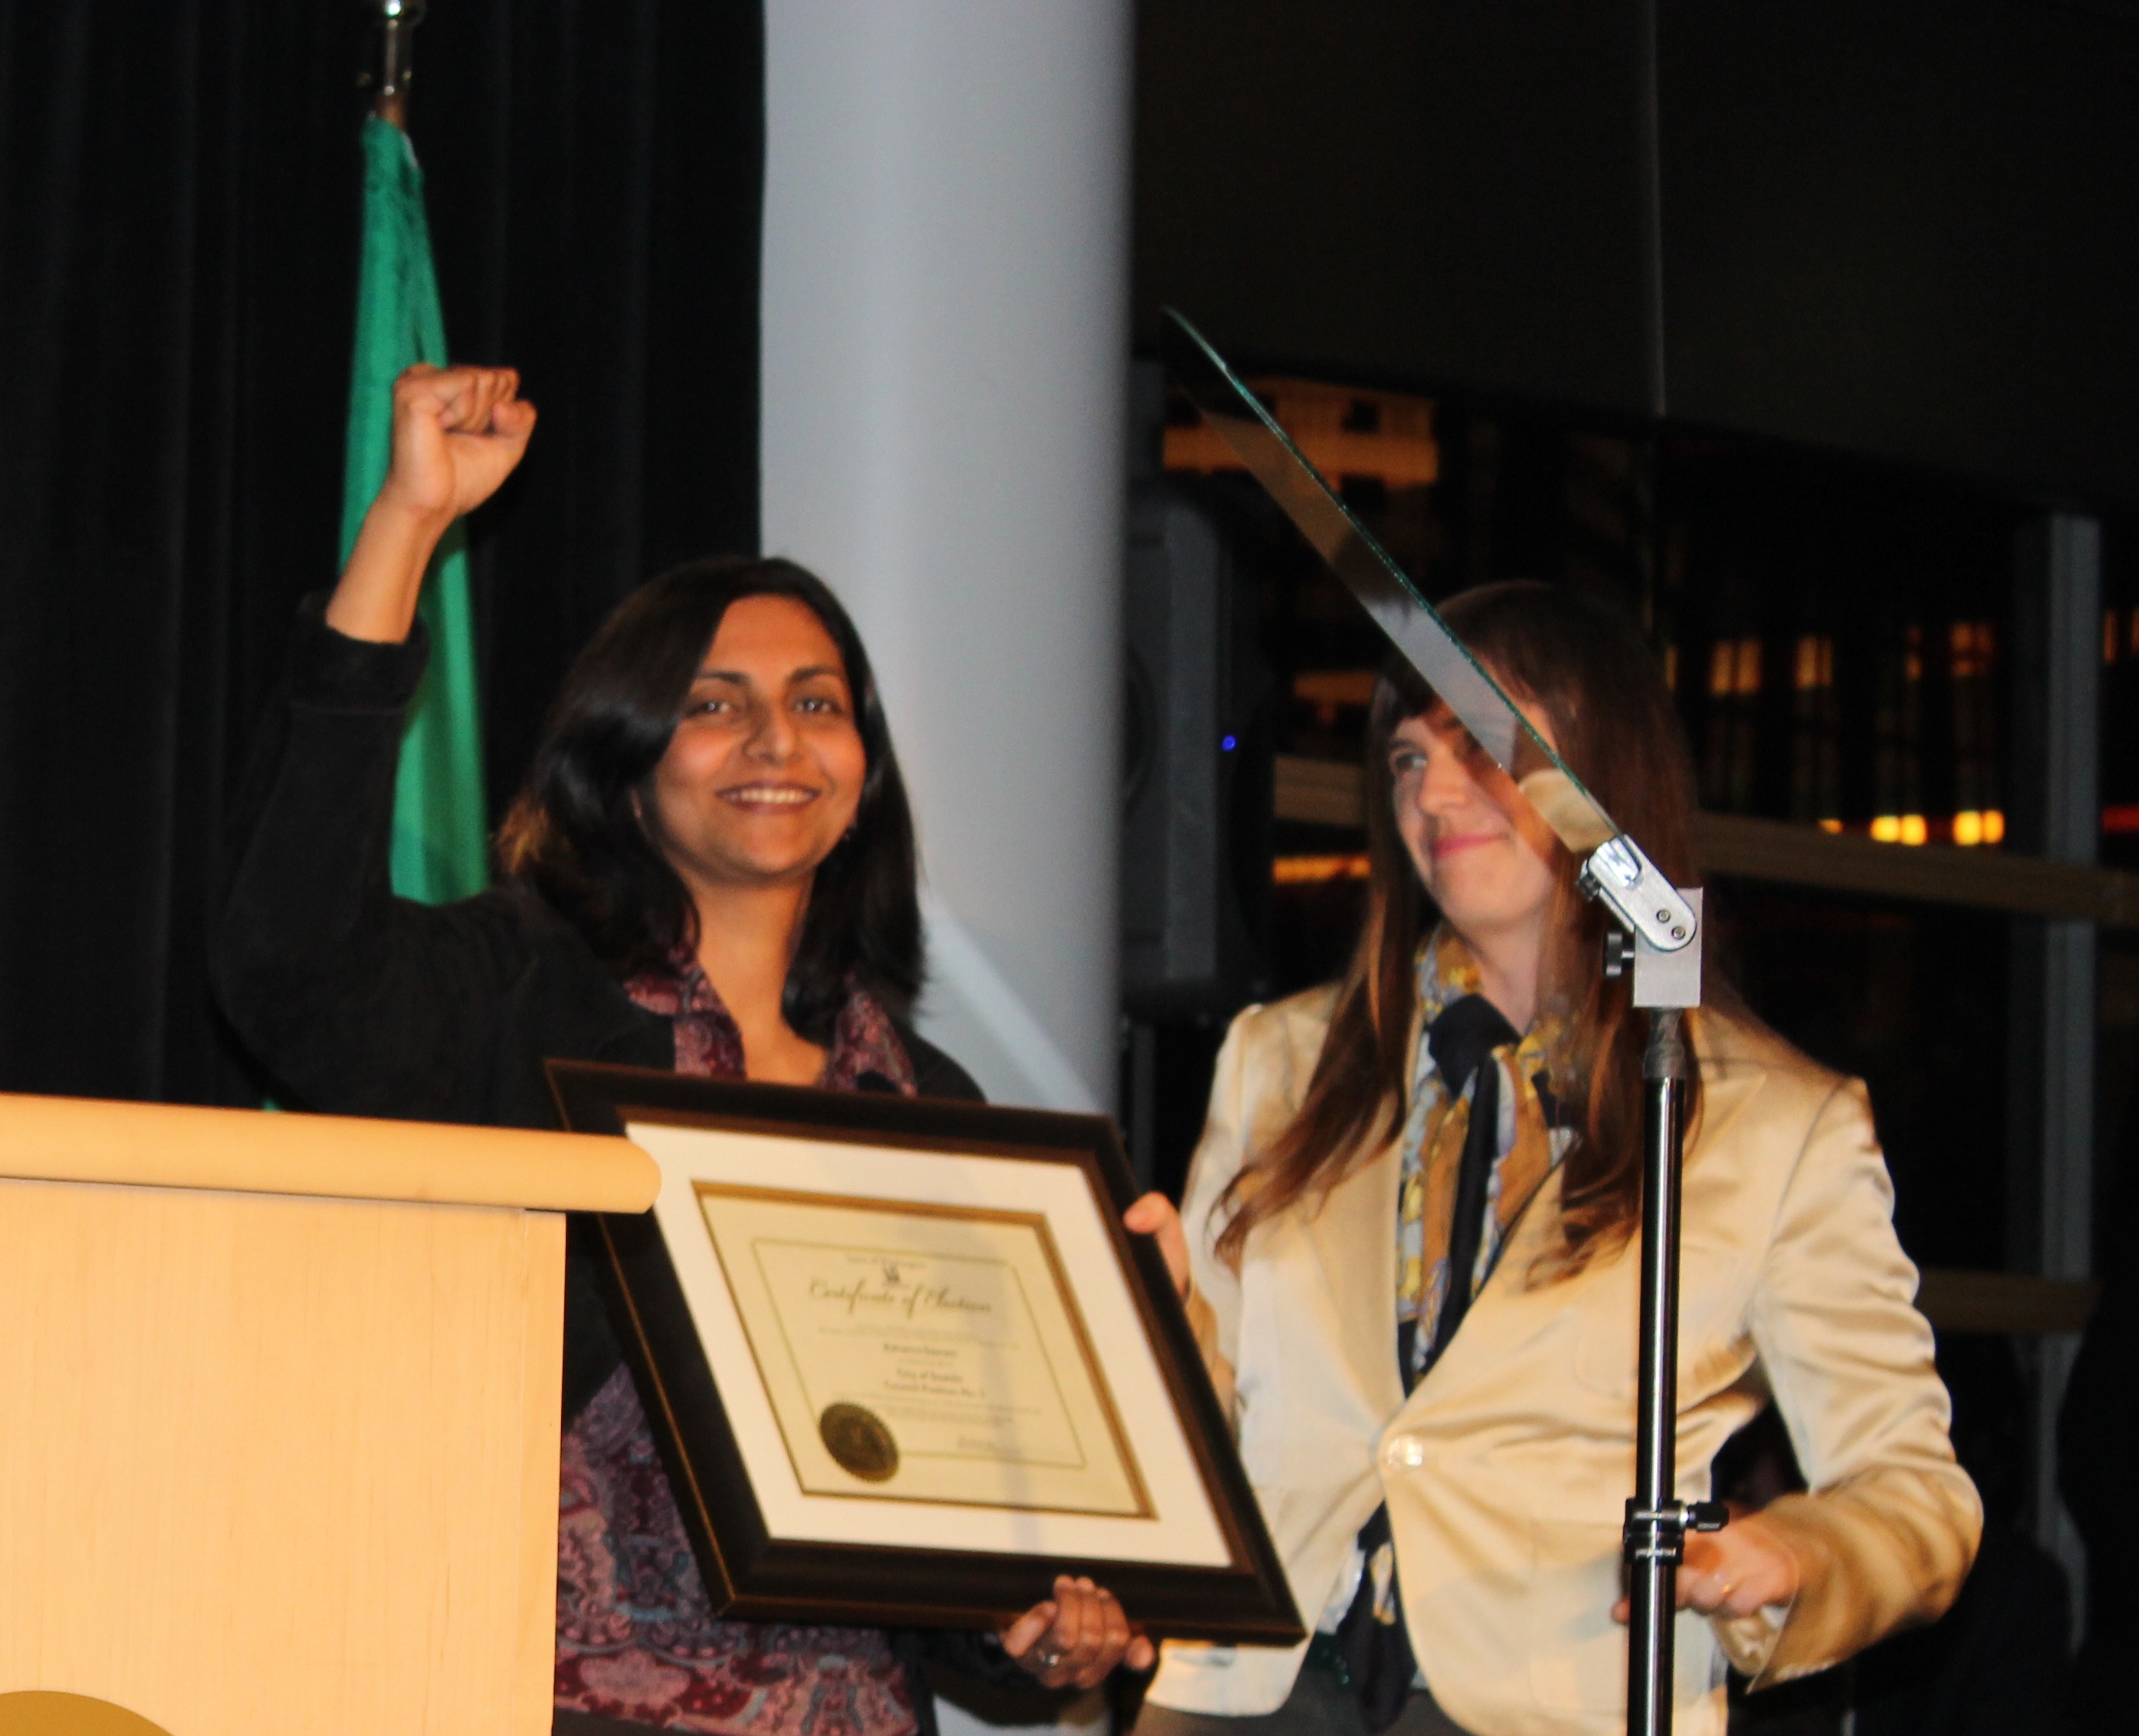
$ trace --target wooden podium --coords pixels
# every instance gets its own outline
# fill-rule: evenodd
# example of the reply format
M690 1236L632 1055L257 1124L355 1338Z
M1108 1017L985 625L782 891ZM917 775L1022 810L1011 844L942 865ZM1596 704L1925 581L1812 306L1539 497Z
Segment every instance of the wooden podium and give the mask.
M403 1122L0 1096L0 1704L59 1704L51 1694L93 1696L184 1736L536 1736L551 1724L565 1210L640 1211L658 1186L654 1164L624 1140Z

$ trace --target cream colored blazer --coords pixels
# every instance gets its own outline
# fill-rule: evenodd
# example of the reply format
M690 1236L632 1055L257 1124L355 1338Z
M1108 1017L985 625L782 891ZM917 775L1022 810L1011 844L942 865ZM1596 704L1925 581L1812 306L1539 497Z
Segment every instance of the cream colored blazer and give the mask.
M1303 1617L1311 1627L1329 1600L1358 1528L1384 1500L1390 1509L1407 1626L1424 1677L1446 1712L1478 1736L1617 1731L1623 1727L1626 1634L1609 1616L1619 1590L1622 1507L1632 1489L1638 1254L1632 1246L1555 1284L1531 1276L1554 1237L1559 1178L1540 1189L1444 1357L1407 1400L1393 1352L1398 1152L1393 1143L1332 1190L1317 1210L1293 1210L1255 1230L1237 1275L1211 1252L1224 1188L1297 1111L1334 1000L1326 989L1241 1014L1225 1043L1185 1200L1199 1336ZM1812 1491L1767 1509L1799 1556L1803 1588L1794 1606L1725 1623L1681 1613L1676 1629L1677 1729L1686 1736L1723 1732L1725 1658L1765 1685L1830 1665L1901 1625L1935 1618L1955 1596L1980 1535L1980 1504L1950 1449L1948 1398L1933 1369L1931 1330L1912 1305L1917 1277L1891 1227L1892 1191L1862 1085L1826 1073L1778 1039L1711 1013L1694 1019L1706 1102L1685 1171L1678 1470L1682 1497L1706 1498L1714 1455L1773 1393ZM1167 1643L1149 1698L1178 1709L1237 1715L1273 1711L1288 1697L1305 1650Z

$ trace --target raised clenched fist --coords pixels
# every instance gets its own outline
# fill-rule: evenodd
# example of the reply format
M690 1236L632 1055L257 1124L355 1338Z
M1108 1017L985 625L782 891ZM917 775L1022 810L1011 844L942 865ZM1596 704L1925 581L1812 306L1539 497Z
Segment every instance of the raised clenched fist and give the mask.
M521 461L536 421L536 408L517 397L518 374L513 369L460 366L442 369L419 363L402 373L394 385L392 457L379 500L417 516L449 522L487 501Z
M394 384L391 458L388 475L370 507L352 553L326 610L327 624L350 637L374 641L401 641L410 630L425 570L437 544L454 521L491 497L523 457L537 416L534 406L519 399L516 369L463 367L440 369L420 364L406 370Z

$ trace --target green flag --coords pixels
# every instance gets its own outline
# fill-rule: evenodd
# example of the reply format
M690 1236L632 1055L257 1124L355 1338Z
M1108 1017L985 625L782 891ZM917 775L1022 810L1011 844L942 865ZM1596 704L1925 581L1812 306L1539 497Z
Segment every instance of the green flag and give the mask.
M391 847L391 884L402 896L434 903L474 894L488 884L484 793L472 617L463 531L458 521L442 541L424 582L418 611L431 638L430 664L409 713L399 762ZM362 142L365 173L362 253L346 446L340 559L345 565L365 512L386 475L390 459L394 380L418 360L444 366L448 352L424 211L422 173L405 134L375 115L365 120Z

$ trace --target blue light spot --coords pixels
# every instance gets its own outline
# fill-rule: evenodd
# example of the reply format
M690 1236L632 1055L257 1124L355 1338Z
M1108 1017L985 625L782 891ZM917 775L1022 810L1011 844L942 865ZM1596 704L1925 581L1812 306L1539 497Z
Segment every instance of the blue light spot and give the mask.
M1237 745L1236 737L1228 733L1221 738L1221 746L1222 751L1230 752L1235 750Z

